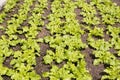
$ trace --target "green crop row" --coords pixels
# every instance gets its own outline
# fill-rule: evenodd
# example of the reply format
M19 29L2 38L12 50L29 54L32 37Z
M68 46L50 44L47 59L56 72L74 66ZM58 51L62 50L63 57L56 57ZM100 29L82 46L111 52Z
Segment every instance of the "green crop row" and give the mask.
M52 2L51 7L52 12L48 17L49 21L50 21L47 26L47 27L50 31L51 32L51 36L49 36L45 37L45 42L48 43L53 50L47 50L47 54L48 55L44 56L44 62L45 64L49 64L53 67L52 68L50 71L43 74L44 77L49 77L50 79L51 80L69 80L73 79L80 80L91 80L92 78L89 72L86 68L86 63L84 57L84 55L80 51L88 46L84 44L81 39L80 40L82 34L84 34L84 31L80 28L82 27L78 22L76 19L76 14L74 13L74 9L77 8L76 4L72 2L74 1L68 0L56 0ZM51 63L55 62L59 64L65 61L66 63L61 68L57 67L57 65Z
M47 0L39 0L38 4L35 5L34 10L30 11L30 8L35 0L24 0L24 2L22 6L21 4L19 11L18 9L18 14L14 14L12 18L11 19L7 21L7 28L2 27L1 29L5 31L5 35L2 35L0 41L0 54L1 52L0 59L0 74L1 76L4 75L10 76L12 80L39 80L40 78L41 77L37 74L36 73L33 66L36 65L36 61L35 57L40 55L40 46L37 44L43 40L41 39L37 39L36 37L38 33L38 29L39 31L41 26L42 27L44 24L42 20L42 16L44 8L46 8L47 4ZM10 62L10 66L11 64L12 68L8 68L3 65L3 63L7 57L9 57L12 56L13 58ZM21 26L22 23L28 19L28 24L31 26ZM20 50L15 51L10 47L18 47L16 46L20 46ZM25 36L24 38L20 38L20 35ZM31 13L30 17L29 15L28 17L28 13ZM0 80L2 80L2 77L0 77Z

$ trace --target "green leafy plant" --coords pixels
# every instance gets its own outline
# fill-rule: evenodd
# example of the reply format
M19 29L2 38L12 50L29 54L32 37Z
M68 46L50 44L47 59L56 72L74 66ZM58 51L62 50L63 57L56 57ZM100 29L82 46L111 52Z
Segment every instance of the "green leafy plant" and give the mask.
M107 75L102 76L102 80L109 79L114 79L112 80L116 79L119 80L120 78L120 68L119 64L120 66L120 61L118 60L114 60L113 63L114 61L114 65L110 65L112 66L106 68L106 69L103 71L107 73Z
M80 80L78 79L86 80L87 79L92 80L92 79L88 72L85 68L85 63L83 59L77 62L77 66L74 65L76 64L69 62L62 67L63 68L58 68L57 66L53 65L51 70L49 71L51 72L46 72L42 75L45 77L49 77L50 79L51 80L61 80L59 79L65 80L69 80L73 79Z

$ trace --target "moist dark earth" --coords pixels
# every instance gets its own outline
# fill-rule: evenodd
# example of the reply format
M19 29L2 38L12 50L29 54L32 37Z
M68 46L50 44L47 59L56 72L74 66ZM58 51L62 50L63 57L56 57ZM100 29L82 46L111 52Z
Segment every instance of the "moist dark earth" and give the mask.
M86 67L89 71L91 75L93 78L93 80L101 80L101 76L106 73L103 72L103 71L107 65L101 64L97 66L95 66L94 67L93 62L95 58L93 54L92 53L93 49L90 47L89 47L85 49L81 51L81 52L85 54L85 60L87 64ZM49 48L50 49L48 44L41 43L40 45L39 43L41 50L41 54L40 52L41 56L40 57L36 56L36 61L37 65L34 68L37 74L41 75L42 76L42 73L50 70L51 66L49 65L45 65L43 62L43 58L46 54L46 52ZM8 13L7 14L7 15L3 23L1 24L0 25L2 25L6 27L7 27L7 21L11 19L12 15L17 14L19 9L19 6L23 4L23 0L19 0L19 1L13 9L10 9L12 10ZM45 18L44 21L45 24L44 25L42 28L42 29L37 36L39 38L44 38L46 36L50 35L50 34L49 30L46 29L46 25L50 22L46 19L48 18ZM44 9L44 13L45 12L43 15L44 17L47 17L51 12L51 6L52 0L48 0L48 9ZM81 22L83 17L79 15L80 11L80 9L75 9L76 17L76 18L79 22L81 24L85 24ZM7 68L12 68L12 66L10 66L10 61L12 60L12 56L11 56L7 58L6 59L3 64L3 65L9 67ZM81 38L83 42L87 44L86 41L88 35L87 31L86 34L82 35L82 38ZM4 80L11 80L9 76L3 75L2 78L3 76ZM119 7L120 5L120 0L113 0L113 2L115 2ZM31 8L32 11L34 8L35 3L37 3L37 0L36 0L30 8ZM22 24L21 25L21 26L28 25L28 20L27 20ZM64 62L60 64L53 63L59 66L60 67L61 67L66 63ZM12 47L13 50L18 50L21 48L18 46L16 47ZM109 40L110 37L105 34L105 35L104 39L107 40ZM49 78L44 78L42 77L41 80L49 80ZM0 30L0 36L4 34L4 32ZM113 53L116 51L113 49L111 49L110 52ZM20 35L21 38L25 38L24 35ZM29 11L28 16L31 16L31 12L30 13ZM89 3L91 1L89 0L85 0ZM114 25L120 26L120 24L116 24ZM100 26L102 25L103 27L104 25L101 24L101 25L98 25L98 26L102 27ZM2 11L1 9L0 14Z

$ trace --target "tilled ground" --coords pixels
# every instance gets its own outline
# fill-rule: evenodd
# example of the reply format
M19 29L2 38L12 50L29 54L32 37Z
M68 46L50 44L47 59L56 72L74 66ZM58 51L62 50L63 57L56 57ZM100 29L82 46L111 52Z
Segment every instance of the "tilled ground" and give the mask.
M102 75L104 74L103 71L107 65L101 64L97 66L95 66L94 67L93 62L95 58L93 54L92 53L93 49L90 47L87 48L82 51L82 53L85 53L85 58L87 65L86 67L89 71L93 78L93 80L100 80ZM40 57L36 57L36 60L37 64L34 68L36 72L37 73L42 76L42 74L42 73L50 70L51 66L49 65L45 65L43 62L43 58L46 54L46 52L49 48L50 49L48 44L41 43L40 45L41 47L41 55ZM1 24L0 25L2 25L6 27L7 27L7 26L6 22L11 19L12 15L17 14L19 9L19 6L23 4L23 0L20 0L12 10L8 13L7 14L7 15L4 22ZM41 31L39 33L37 37L39 38L43 38L48 35L50 35L49 29L48 31L46 28L46 27L49 22L47 19L47 18L43 21L45 22L44 26L43 26ZM46 12L42 15L45 17L47 17L51 12L51 6L52 0L48 0L48 9L43 10ZM77 21L78 19L80 24L85 24L81 22L81 21L83 17L79 15L79 14L81 10L79 9L75 9L76 17ZM5 62L3 64L9 68L12 68L12 66L10 66L10 61L12 60L12 56L7 58L6 58ZM88 36L88 32L86 30L86 34L82 35L82 41L87 44L86 42L87 42L86 40ZM10 77L4 75L4 77L3 75L4 80L10 80ZM113 2L117 3L117 5L120 5L120 0L113 0ZM22 24L20 25L23 26L28 25L27 22L28 22L27 20ZM60 67L64 64L66 63L64 62L60 64L53 63L59 66ZM31 10L34 9L34 4L37 3L37 0L36 2L35 1L31 7ZM109 36L107 36L106 33L104 39L107 40L109 40ZM19 46L15 47L11 47L15 50L18 50L19 48ZM4 33L1 29L0 32L0 36L4 34ZM116 51L113 49L111 49L110 52L113 53ZM42 77L42 80L49 80L48 78L44 78ZM20 35L21 38L24 38L24 35ZM31 16L31 14L29 11L28 16ZM120 26L120 24L115 24L118 26ZM88 3L91 0L87 0ZM1 10L0 12L2 12ZM101 26L100 24L99 26ZM104 26L103 24L102 26Z

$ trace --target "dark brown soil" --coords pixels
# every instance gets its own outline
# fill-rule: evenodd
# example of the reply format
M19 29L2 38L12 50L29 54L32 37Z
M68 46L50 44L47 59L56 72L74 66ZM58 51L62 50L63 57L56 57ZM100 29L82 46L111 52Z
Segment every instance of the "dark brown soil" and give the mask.
M93 62L95 58L93 54L92 53L93 49L90 47L86 48L85 50L81 51L85 56L85 60L87 64L86 68L89 70L91 75L92 75L93 79L94 80L101 80L101 76L104 74L103 71L105 69L105 65L103 64L101 64L97 66L93 65ZM43 62L43 58L46 54L46 52L49 48L50 49L48 44L41 43L40 46L41 50L41 54L40 57L36 57L36 61L37 65L34 68L37 74L41 75L42 76L42 73L50 70L51 66L49 65L45 65ZM50 33L46 28L46 26L49 22L47 18L47 17L51 12L51 6L52 0L48 0L48 8L44 10L46 12L42 15L46 18L43 19L45 24L44 25L41 30L37 36L39 38L44 38L46 36L50 35ZM12 15L17 13L19 8L18 6L23 4L23 0L20 0L18 4L17 4L15 8L14 8L8 13L6 14L8 15L5 19L4 23L0 24L0 25L4 26L8 26L6 24L8 20L10 20ZM80 14L79 14L81 10L79 9L75 9L76 16L76 20L77 19L79 23L83 23L81 22L83 18ZM9 68L11 68L13 67L9 65L11 64L9 64L12 58L12 56L7 58L6 58L5 62L3 64ZM86 41L87 43L87 37L88 33L86 30L86 34L82 35L82 38L81 38L83 42L87 44ZM10 77L5 75L1 76L5 79L3 80L10 80ZM105 35L104 39L107 41L108 41L110 37L106 34ZM120 0L113 0L116 4L117 2L117 5L120 5ZM27 19L23 24L20 25L23 26L28 25L27 21L28 23ZM110 52L115 53L115 50L114 49L110 49ZM0 36L3 35L4 32L0 30ZM64 63L64 62L58 65L60 68ZM42 77L42 80L49 80L48 78L44 78ZM35 5L31 6L31 10L35 7L33 6ZM14 48L16 47L12 48L16 50L20 48ZM87 0L88 4L90 0ZM116 24L117 26L119 25L120 27L120 24ZM30 12L28 16L32 15L30 14ZM100 27L102 26L100 25L99 25Z
M35 69L36 72L41 75L42 79L43 80L49 80L49 78L44 78L42 77L42 73L50 70L51 66L49 65L45 65L43 61L43 57L46 55L46 51L49 49L49 45L47 44L41 43L40 45L41 53L40 57L36 57L36 60L37 64L34 69ZM41 30L37 36L39 38L44 38L46 36L50 35L50 32L46 29L46 25L50 22L47 20L47 17L51 12L50 8L51 10L51 2L52 1L48 0L48 4L47 9L44 9L44 13L45 12L43 15L45 19L44 21L44 25Z
M44 43L40 44L41 48L41 53L40 57L36 57L36 60L37 64L34 69L36 70L36 72L42 76L43 71L44 72L49 71L49 69L52 67L49 65L45 65L43 62L43 58L46 54L46 50L50 48L49 47L47 44L42 44ZM48 78L44 78L42 77L42 80L50 80Z

